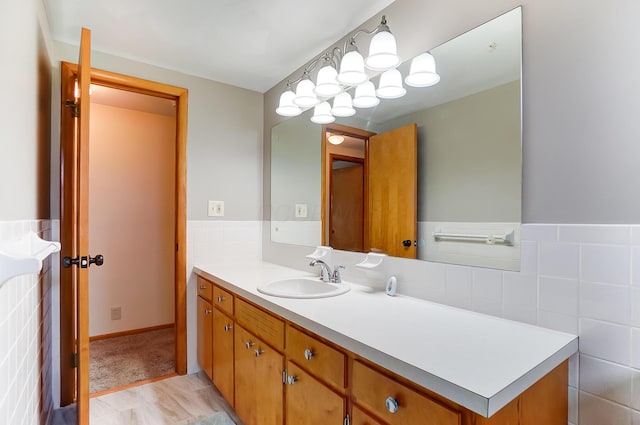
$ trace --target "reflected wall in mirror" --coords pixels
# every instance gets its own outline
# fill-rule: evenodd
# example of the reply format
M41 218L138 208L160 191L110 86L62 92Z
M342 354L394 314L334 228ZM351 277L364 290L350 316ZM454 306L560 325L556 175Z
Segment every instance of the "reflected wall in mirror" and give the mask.
M521 8L517 8L430 50L436 61L441 80L438 85L422 88L408 87L408 94L401 99L384 100L375 108L358 110L356 115L322 127L310 122L311 110L272 128L272 209L271 238L275 242L314 246L324 243L350 251L380 251L392 255L426 260L513 270L519 270L521 206ZM334 170L339 170L340 156L363 159L362 247L336 238L335 232L345 233L336 227L345 209L336 198ZM408 183L391 184L392 177L411 167L411 159L399 159L399 169L387 161L395 154L383 149L378 156L372 140L406 126L417 128L415 216L407 196L397 194ZM396 229L399 216L412 217L413 232ZM346 142L335 146L326 140L331 135L344 135ZM348 152L354 148L347 142L355 138L361 141L360 153ZM307 217L295 216L300 204L307 204ZM405 76L409 65L408 61L398 67Z

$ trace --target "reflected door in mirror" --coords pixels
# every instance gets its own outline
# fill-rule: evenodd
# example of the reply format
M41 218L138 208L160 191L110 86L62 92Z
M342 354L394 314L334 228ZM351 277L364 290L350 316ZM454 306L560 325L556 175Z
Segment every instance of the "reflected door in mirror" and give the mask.
M368 208L369 212L368 229L368 243L371 251L383 252L391 256L410 258L416 258L416 249L414 241L416 241L417 201L417 127L415 123L369 137L367 157L369 174L368 179ZM403 244L408 240L410 244Z
M364 160L359 158L336 156L332 155L331 165L330 188L330 233L329 238L330 246L336 249L363 252L364 246Z

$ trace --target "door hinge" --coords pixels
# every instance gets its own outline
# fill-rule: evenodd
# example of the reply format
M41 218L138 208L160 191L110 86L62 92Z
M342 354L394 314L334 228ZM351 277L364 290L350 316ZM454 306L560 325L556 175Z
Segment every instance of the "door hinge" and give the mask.
M74 368L78 368L79 366L79 357L78 353L73 352L71 356L71 367Z
M70 108L73 117L75 118L79 117L79 103L76 101L72 101L68 99L67 99L64 106L67 108Z
M350 419L349 414L347 414L344 419L343 424L344 425L350 425Z

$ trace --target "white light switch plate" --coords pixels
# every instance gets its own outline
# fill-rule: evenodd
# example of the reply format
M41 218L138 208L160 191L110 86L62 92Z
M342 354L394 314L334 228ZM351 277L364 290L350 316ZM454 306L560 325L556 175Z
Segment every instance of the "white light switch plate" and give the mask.
M308 217L307 216L307 204L296 204L295 209L295 217L302 218Z
M210 201L212 200L208 201L208 216L213 217L219 217L224 216L224 201Z

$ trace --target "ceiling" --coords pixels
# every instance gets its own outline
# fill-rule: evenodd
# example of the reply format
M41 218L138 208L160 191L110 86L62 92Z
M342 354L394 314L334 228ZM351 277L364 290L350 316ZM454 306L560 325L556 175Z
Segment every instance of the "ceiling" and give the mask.
M78 46L81 26L92 30L92 50L102 52L264 93L335 42L392 3L395 0L327 0L311 2L292 0L195 0L186 1L166 0L117 0L101 1L79 0L44 0L53 39Z

